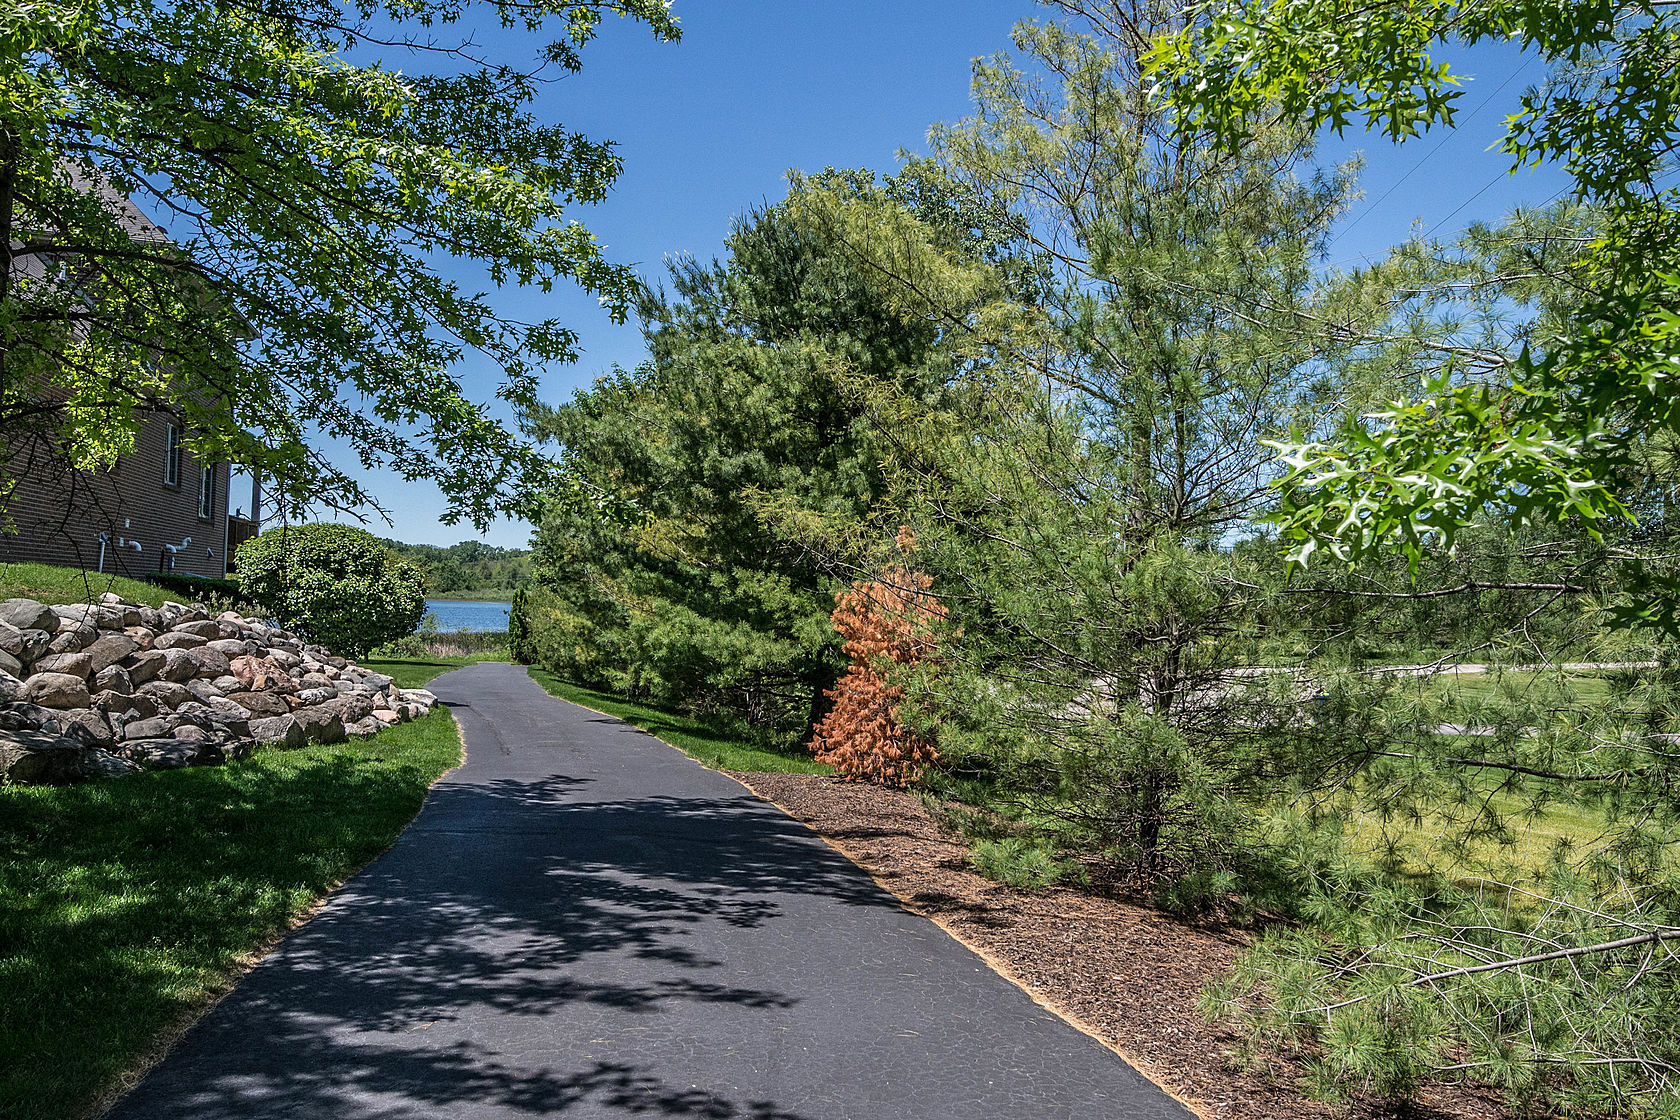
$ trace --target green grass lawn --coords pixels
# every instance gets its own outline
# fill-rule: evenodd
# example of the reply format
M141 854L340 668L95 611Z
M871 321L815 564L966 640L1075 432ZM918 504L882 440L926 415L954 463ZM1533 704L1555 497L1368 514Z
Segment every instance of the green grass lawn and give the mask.
M141 581L119 576L38 563L0 563L0 600L11 598L28 598L55 604L92 602L109 590L132 602L157 607L167 601L180 599L180 593L168 591Z
M744 741L695 719L652 706L637 703L561 680L545 670L532 667L529 675L552 695L590 709L619 718L654 735L710 768L749 771L775 771L830 774L833 768L815 762L803 748L782 751Z
M389 729L369 740L289 751L263 751L232 765L150 773L66 787L0 786L0 1073L0 1115L12 1120L61 1120L94 1114L123 1075L164 1046L236 979L243 966L343 879L386 849L416 813L430 784L461 760L458 732L442 708L420 720Z
M504 652L473 654L458 656L425 655L412 658L366 658L356 662L361 666L393 678L398 686L404 688L423 688L434 678L442 673L483 661L506 661L507 657Z
M1562 677L1555 671L1520 670L1508 669L1498 673L1464 674L1442 674L1431 679L1428 687L1442 694L1454 694L1468 701L1487 701L1497 696L1502 688L1519 696L1555 686L1561 682L1566 684L1576 702L1589 705L1601 705L1611 699L1609 673L1596 671L1571 673Z

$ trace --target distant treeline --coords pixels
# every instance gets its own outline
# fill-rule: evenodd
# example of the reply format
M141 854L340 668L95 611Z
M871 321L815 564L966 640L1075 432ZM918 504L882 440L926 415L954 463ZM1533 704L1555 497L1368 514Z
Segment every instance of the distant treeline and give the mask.
M463 541L448 547L422 544L410 544L388 539L382 542L397 553L422 565L427 573L427 592L431 596L478 595L491 592L509 594L529 573L531 558L530 550L501 548L478 541Z

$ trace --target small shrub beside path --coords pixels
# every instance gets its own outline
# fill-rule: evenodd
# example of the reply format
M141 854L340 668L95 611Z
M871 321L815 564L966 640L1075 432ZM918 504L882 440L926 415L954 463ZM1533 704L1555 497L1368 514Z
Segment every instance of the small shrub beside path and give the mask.
M1024 889L993 882L970 869L968 846L943 834L916 793L841 782L805 774L731 771L732 776L818 833L917 913L931 918L1039 1001L1106 1044L1210 1120L1330 1120L1337 1115L1302 1093L1295 1083L1302 1070L1289 1059L1271 1055L1268 1071L1234 1069L1237 1038L1225 1028L1208 1023L1197 1011L1197 996L1207 981L1225 971L1246 939L1245 931L1188 925L1154 908L1062 887ZM1427 1090L1413 1120L1499 1120L1508 1114L1492 1093L1439 1084ZM1347 1116L1371 1120L1391 1114L1356 1100Z

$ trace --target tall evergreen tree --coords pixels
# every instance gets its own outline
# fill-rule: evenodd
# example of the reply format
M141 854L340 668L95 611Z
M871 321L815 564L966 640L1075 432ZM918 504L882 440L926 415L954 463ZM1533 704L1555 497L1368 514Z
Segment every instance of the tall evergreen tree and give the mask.
M1301 705L1287 677L1249 673L1267 590L1229 546L1267 502L1268 456L1260 441L1294 418L1312 422L1335 403L1314 365L1330 342L1304 326L1324 312L1313 278L1327 231L1351 191L1347 173L1312 174L1308 138L1278 127L1240 157L1172 132L1170 116L1152 102L1139 59L1151 33L1174 25L1176 6L1148 1L1107 5L1113 18L1087 25L1024 22L1015 32L1024 61L1001 57L976 65L974 117L933 132L937 161L975 204L1011 213L1026 255L1045 270L1035 296L983 316L994 356L966 378L949 410L877 409L910 448L893 479L955 633L918 679L919 719L950 759L998 777L1001 798L1057 832L1069 848L1143 879L1204 895L1222 885L1253 841L1254 808L1300 741Z
M736 225L724 262L675 265L668 292L648 293L641 306L651 359L633 372L618 371L565 405L539 412L533 430L560 443L573 487L549 503L537 540L541 578L550 593L533 601L548 635L544 659L562 673L689 707L722 707L766 726L808 730L842 662L828 619L838 581L788 522L803 513L845 522L864 519L883 491L882 470L894 451L865 415L856 384L889 384L909 396L936 398L954 373L943 323L887 297L880 276L863 270L845 245L846 231L799 200L816 191L889 212L928 192L912 172L879 185L867 173L829 173L797 186L789 200L753 213Z

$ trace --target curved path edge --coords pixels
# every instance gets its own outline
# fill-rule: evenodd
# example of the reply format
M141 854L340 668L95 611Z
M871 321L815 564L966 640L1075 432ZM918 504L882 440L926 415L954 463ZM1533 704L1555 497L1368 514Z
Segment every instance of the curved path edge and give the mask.
M419 816L385 854L354 876L252 970L113 1111L112 1117L205 1120L330 1117L341 1120L677 1117L705 1120L1187 1120L1191 1112L1103 1045L1040 1004L928 918L916 914L812 830L743 786L630 725L550 697L516 665L486 662L442 676L431 686L458 718L467 760L436 783Z

